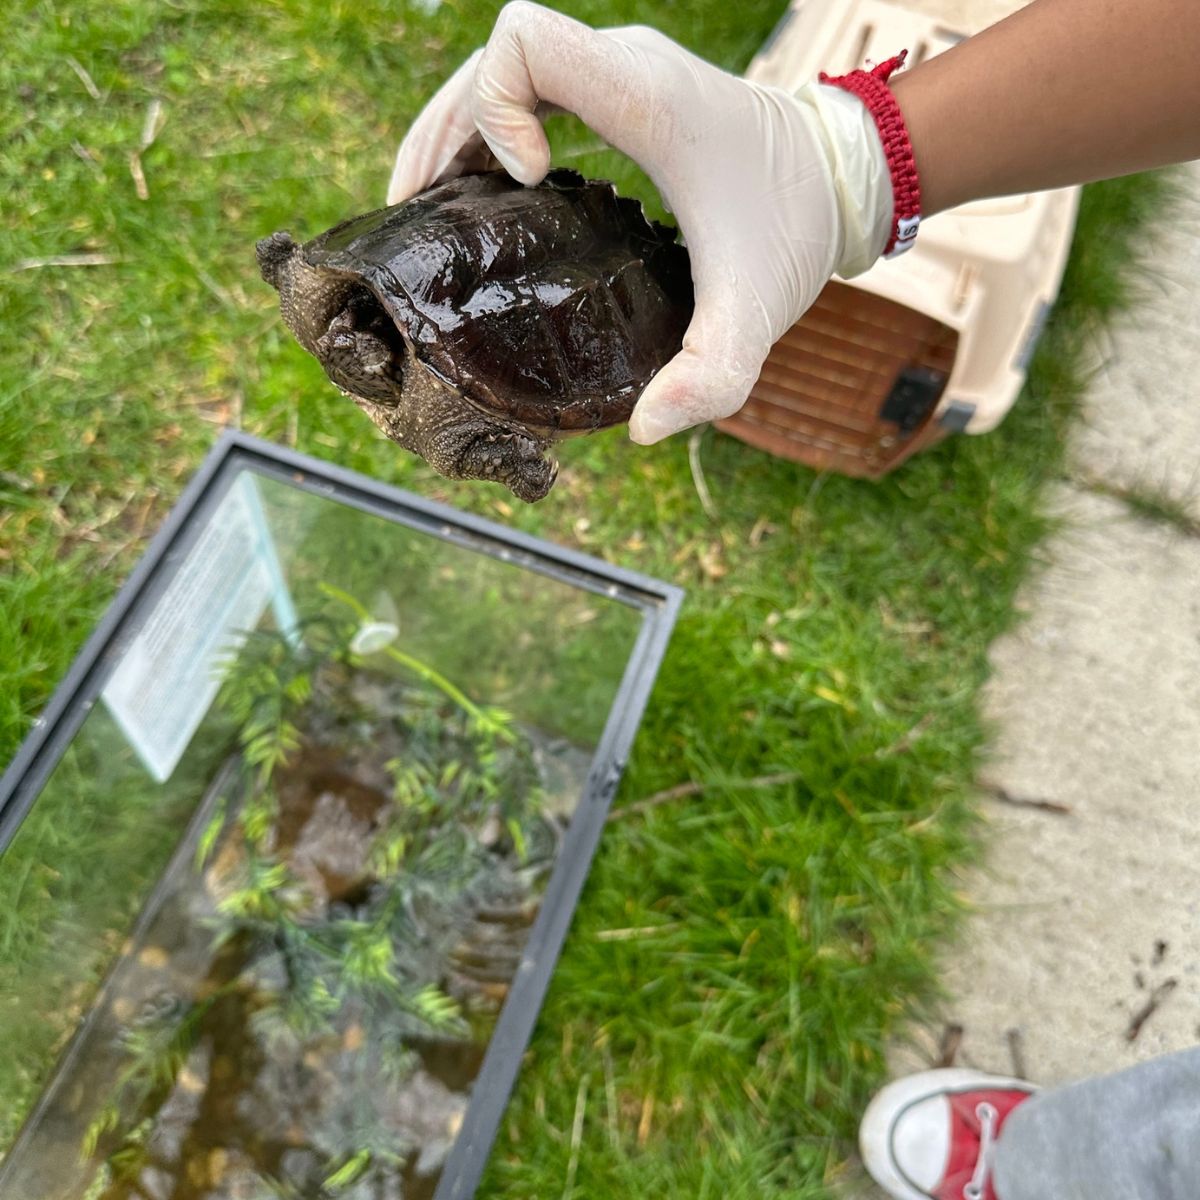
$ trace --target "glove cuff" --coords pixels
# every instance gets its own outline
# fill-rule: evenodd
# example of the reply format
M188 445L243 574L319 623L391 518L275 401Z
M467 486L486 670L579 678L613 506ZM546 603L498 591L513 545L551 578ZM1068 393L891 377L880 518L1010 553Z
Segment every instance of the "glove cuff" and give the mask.
M811 81L801 86L792 97L797 113L820 152L829 186L829 198L836 214L837 239L830 245L828 272L848 279L866 270L878 260L892 230L892 189L887 161L876 128L863 103L843 90Z
M920 186L910 138L900 108L887 82L894 71L903 65L908 53L906 49L898 55L878 65L870 71L858 70L835 78L821 72L819 83L840 88L859 98L867 109L877 128L891 177L893 206L891 234L883 251L884 257L894 257L910 249L915 242L921 219L921 201Z

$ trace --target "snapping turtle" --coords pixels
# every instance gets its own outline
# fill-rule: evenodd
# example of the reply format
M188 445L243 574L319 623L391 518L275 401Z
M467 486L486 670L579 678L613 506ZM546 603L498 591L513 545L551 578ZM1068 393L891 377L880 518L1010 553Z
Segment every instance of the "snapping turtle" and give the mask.
M282 315L299 342L383 432L450 478L499 480L528 503L543 498L554 482L558 465L547 453L553 441L626 421L647 381L678 351L693 305L688 256L672 229L649 221L636 201L617 196L613 185L555 169L536 187L524 187L501 171L455 178L403 203L347 220L301 246L286 233L274 233L256 245L261 274L280 292Z

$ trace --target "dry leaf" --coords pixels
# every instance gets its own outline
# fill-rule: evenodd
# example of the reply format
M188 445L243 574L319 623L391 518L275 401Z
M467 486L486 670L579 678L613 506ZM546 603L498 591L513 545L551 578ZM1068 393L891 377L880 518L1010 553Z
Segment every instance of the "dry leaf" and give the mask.
M749 536L749 544L756 549L765 537L777 532L778 527L772 523L764 516L760 516L753 526Z
M655 1096L651 1093L644 1096L637 1133L637 1142L640 1147L645 1147L651 1132L655 1103Z
M714 544L699 553L699 564L705 576L711 579L718 579L728 574L728 567L720 560L721 548L719 544Z
M857 711L853 702L846 696L830 688L820 685L813 687L813 692L816 696L840 707L848 713L853 713Z

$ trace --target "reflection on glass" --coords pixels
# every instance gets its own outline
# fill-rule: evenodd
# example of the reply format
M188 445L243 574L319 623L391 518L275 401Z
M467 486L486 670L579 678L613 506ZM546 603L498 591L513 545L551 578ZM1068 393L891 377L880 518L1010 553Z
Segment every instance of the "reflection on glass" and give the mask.
M128 646L129 669L88 719L0 863L0 1144L0 1193L15 1200L258 1197L430 1197L456 1135L492 1028L512 980L640 621L635 610L274 481L242 477L175 572L188 589L167 589ZM157 729L144 695L165 676L194 697L172 695L170 729ZM179 723L193 727L180 747Z

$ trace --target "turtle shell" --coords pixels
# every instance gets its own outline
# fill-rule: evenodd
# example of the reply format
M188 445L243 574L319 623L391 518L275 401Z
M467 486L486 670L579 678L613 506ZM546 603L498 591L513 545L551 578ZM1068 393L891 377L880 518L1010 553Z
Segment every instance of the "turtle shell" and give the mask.
M451 179L406 202L347 220L304 245L307 263L360 277L389 315L422 364L476 406L506 421L563 436L625 421L647 382L679 349L694 304L688 257L671 228L649 221L636 201L618 196L611 183L587 180L574 171L554 170L536 187L525 187L501 171Z

